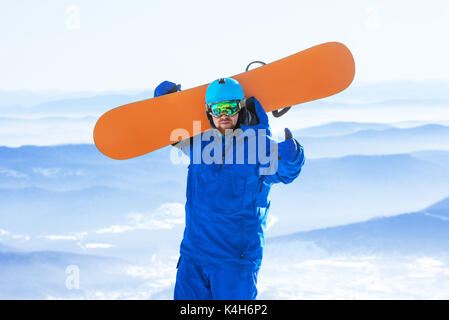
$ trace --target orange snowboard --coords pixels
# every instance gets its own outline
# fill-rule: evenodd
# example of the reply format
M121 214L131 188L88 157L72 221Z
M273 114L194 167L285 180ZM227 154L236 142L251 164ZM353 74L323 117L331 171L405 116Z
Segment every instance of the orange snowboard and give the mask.
M201 132L211 129L205 113L205 94L208 84L159 97L132 103L115 108L102 115L97 122L94 131L94 140L97 147L103 154L111 158L121 160L137 157L174 143L170 138L172 131L179 128L185 129L193 135L200 133L193 129L193 121L201 121ZM267 112L330 96L343 90L349 86L353 80L355 72L355 66L353 56L346 46L336 41L319 45L249 71L233 76L242 85L246 97L255 96Z

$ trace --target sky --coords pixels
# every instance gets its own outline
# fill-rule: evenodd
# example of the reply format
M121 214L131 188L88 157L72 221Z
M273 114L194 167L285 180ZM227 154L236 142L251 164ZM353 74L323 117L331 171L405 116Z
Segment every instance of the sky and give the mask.
M348 46L356 61L356 83L371 83L402 80L415 81L449 81L449 2L444 0L416 1L363 1L355 0L333 1L264 0L254 1L229 0L225 1L168 1L150 0L119 1L49 0L40 1L26 0L1 0L0 5L0 91L59 91L63 92L137 90L153 88L160 82L167 79L181 83L184 89L207 83L219 77L235 75L243 71L248 63L254 60L271 62L323 42L338 41Z

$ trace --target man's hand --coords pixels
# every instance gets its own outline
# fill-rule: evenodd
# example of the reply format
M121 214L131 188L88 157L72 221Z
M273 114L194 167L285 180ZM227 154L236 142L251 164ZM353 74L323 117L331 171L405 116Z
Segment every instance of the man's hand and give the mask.
M255 130L260 129L266 129L268 136L272 134L267 132L269 132L269 128L268 117L262 106L259 102L255 97L251 97L246 100L245 108L243 108L239 116L240 120L239 118L240 125L242 129L251 128Z
M296 140L292 138L292 134L290 130L287 128L284 129L285 135L285 141L282 142L278 144L278 158L279 160L283 160L291 162L291 161L295 160L298 154L299 146L298 147L299 143Z
M163 82L159 84L156 88L154 92L154 97L158 97L164 95L172 93L179 91L181 91L181 86L180 84L176 85L175 83L168 81L163 81Z
M179 91L181 91L181 86L180 84L176 85L175 83L168 81L164 81L161 83L155 88L154 93L154 98L164 95L172 93ZM174 146L180 142L176 142L170 145Z

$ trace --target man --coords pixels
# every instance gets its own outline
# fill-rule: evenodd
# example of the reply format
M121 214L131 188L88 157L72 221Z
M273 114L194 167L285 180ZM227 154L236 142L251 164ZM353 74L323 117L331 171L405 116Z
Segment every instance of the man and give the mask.
M191 158L188 172L186 198L186 224L180 250L174 297L176 299L255 299L257 295L257 276L261 263L264 244L264 233L268 211L270 206L269 192L273 183L291 183L300 173L305 160L303 148L291 135L289 130L285 129L285 141L277 144L272 140L267 115L255 97L245 98L243 87L235 80L228 77L211 82L206 91L206 113L212 129L194 137L173 144ZM181 90L179 85L164 80L155 90L155 97Z

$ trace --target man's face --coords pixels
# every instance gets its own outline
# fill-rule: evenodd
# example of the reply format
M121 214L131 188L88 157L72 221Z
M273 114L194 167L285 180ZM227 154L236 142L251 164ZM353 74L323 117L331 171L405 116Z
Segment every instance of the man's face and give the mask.
M212 117L215 126L224 136L226 128L227 129L234 129L237 123L238 119L239 113L238 113L233 116L229 116L225 114L223 114L219 117Z
M223 113L218 117L212 116L213 122L216 128L224 135L225 135L225 131L226 129L230 130L234 129L238 121L239 113L239 112L232 116L227 115ZM244 108L246 104L246 99L242 99L240 102L242 107Z

